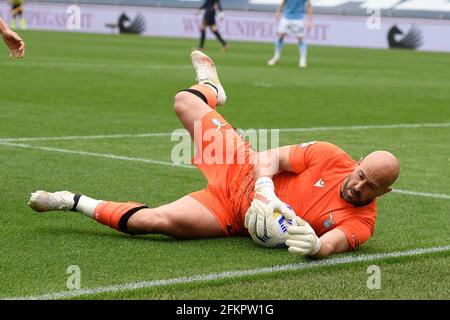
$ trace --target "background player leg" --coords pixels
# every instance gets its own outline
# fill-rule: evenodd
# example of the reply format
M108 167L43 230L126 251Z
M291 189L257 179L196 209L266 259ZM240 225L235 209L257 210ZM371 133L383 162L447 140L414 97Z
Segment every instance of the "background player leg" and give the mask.
M273 58L268 61L268 65L271 66L272 66L278 63L280 59L284 41L285 34L284 33L280 33L275 43L275 49Z
M221 36L218 30L217 25L213 25L209 28L211 28L211 30L216 37L218 41L222 44L222 52L226 52L228 49L228 45L224 39Z
M306 68L307 64L307 44L303 37L298 37L299 56L299 67L302 68Z
M204 50L204 46L206 35L206 26L204 22L202 22L202 24L200 26L200 37L198 49L202 51Z

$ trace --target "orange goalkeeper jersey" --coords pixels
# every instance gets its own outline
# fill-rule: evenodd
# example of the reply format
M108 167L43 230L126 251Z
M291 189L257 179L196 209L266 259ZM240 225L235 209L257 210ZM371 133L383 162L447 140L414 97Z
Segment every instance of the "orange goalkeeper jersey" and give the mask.
M347 154L335 145L324 142L310 142L294 146L290 149L289 162L295 173L282 172L274 177L275 189L278 197L292 207L296 214L308 222L319 236L335 228L339 228L347 237L350 250L353 250L369 239L373 232L376 218L376 201L364 206L356 207L340 198L340 190L342 183L350 174L356 166L355 161Z

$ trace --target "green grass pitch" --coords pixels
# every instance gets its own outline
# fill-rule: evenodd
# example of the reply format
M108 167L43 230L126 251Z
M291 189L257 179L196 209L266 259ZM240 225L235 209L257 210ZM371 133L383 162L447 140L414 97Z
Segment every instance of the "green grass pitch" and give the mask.
M37 214L26 206L30 192L41 189L53 191L68 190L101 199L142 202L154 206L169 202L206 185L200 171L143 162L98 157L79 153L87 152L169 162L173 144L169 136L132 137L65 140L9 140L5 139L170 132L181 126L172 108L174 93L193 84L194 76L188 53L198 40L165 39L129 36L34 32L28 31L22 35L27 43L27 55L23 61L8 62L6 47L0 45L0 226L0 298L33 296L66 291L68 265L79 265L81 272L81 289L87 289L145 281L161 280L311 262L305 258L291 255L285 250L260 248L246 237L179 241L160 235L132 237L123 235L75 213ZM280 141L283 145L315 140L325 140L337 144L356 159L376 149L387 149L399 156L403 170L395 188L429 195L391 193L378 202L378 217L374 236L356 252L329 257L351 257L450 245L450 54L321 47L309 46L309 68L299 70L296 46L286 45L280 65L270 68L265 65L273 51L272 44L231 43L231 51L221 55L218 43L208 40L206 53L216 60L221 78L229 98L226 106L218 110L237 128L282 128L349 127L340 129L281 132ZM77 296L76 298L118 299L450 299L449 249L434 253L255 275ZM369 291L367 267L374 264L381 269L381 289ZM394 125L390 128L351 128L356 125ZM71 150L76 153L60 153L53 149ZM397 124L420 124L416 127L402 127ZM442 124L434 127L421 126L430 123Z

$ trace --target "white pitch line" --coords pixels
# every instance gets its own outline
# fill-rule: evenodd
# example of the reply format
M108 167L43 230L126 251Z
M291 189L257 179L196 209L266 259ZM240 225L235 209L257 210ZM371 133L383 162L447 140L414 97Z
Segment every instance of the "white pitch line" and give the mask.
M4 142L0 142L0 145L22 148L26 149L30 149L54 152L69 154L73 154L87 156L106 158L110 159L119 160L141 162L153 164L191 169L196 167L192 165L176 164L172 162L141 158L128 157L111 154L107 154L91 152L80 151L67 149L47 147L35 146L30 145L26 144L20 144Z
M151 159L130 157L116 155L81 151L67 149L48 147L35 146L26 144L13 143L0 141L0 145L29 149L60 153L71 154L104 158L116 160L129 161L140 162L159 165L175 167L180 168L191 169L195 169L196 167L192 165L184 164L177 164L167 161L155 160ZM450 195L442 194L429 193L410 191L406 190L394 189L393 192L405 195L413 196L417 196L430 197L440 199L450 200Z
M381 129L426 128L437 128L450 127L450 123L421 123L417 124L402 124L380 125L365 125L343 126L330 126L320 127L298 128L280 128L266 129L269 130L279 130L279 132L304 132L325 131L348 130L358 130ZM0 142L10 142L43 141L72 140L108 139L125 138L141 138L152 137L171 136L173 132L155 132L153 133L129 134L107 134L103 135L75 136L45 137L30 137L8 138L0 138ZM188 135L187 130L184 135ZM176 135L181 135L177 133Z
M163 132L158 133L153 133L131 134L116 134L102 135L80 136L71 136L49 137L33 137L11 138L4 138L0 139L0 142L22 142L43 141L53 141L76 140L82 140L101 139L105 139L128 138L139 138L167 136L171 136L173 133ZM187 135L189 134L187 131L183 134ZM178 137L182 134L177 134Z
M450 245L445 246L426 248L418 248L410 250L369 255L352 256L323 260L294 264L290 264L254 269L230 271L219 273L208 274L185 277L156 280L150 281L136 282L86 289L49 293L41 295L16 297L10 297L2 298L2 300L48 300L70 298L102 293L110 293L171 285L192 283L204 281L212 281L222 279L230 279L239 277L269 274L278 272L303 270L320 267L323 267L360 262L365 262L384 259L415 256L430 253L445 252L450 250Z
M401 194L415 196L419 196L435 198L442 199L446 199L450 200L450 195L442 194L431 193L417 192L405 190L395 189L392 191Z

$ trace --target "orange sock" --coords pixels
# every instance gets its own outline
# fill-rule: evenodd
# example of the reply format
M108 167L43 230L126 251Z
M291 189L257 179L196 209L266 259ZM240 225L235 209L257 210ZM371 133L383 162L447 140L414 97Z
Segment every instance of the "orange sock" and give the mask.
M136 212L144 208L149 208L144 205L139 203L131 202L123 203L108 201L103 201L95 207L93 218L98 222L111 227L111 228L127 233L127 222L130 217Z
M202 93L205 98L206 98L207 102L207 103L211 108L215 110L216 108L217 103L217 99L216 95L217 95L216 91L211 86L202 84L197 84L189 88L195 90L196 90Z

